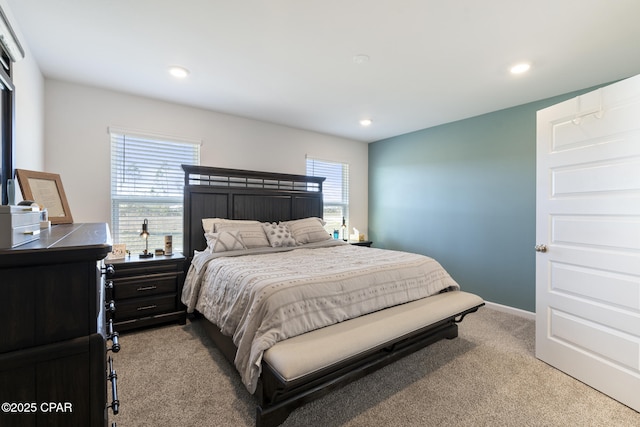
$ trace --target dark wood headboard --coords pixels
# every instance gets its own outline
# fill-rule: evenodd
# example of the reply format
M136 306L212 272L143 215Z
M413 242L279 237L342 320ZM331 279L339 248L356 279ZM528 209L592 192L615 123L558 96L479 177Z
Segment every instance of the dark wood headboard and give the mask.
M182 165L185 175L184 198L184 253L187 258L191 259L194 250L203 250L206 246L201 218L253 219L265 222L284 221L314 216L322 218L323 214L322 184L325 178L308 176L186 165Z

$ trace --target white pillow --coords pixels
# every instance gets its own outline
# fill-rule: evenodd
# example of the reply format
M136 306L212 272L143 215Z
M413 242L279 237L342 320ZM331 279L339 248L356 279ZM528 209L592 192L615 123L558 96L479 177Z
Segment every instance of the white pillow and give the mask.
M293 235L294 238L299 244L312 243L331 239L332 237L323 227L324 221L316 216L302 219L284 222Z
M224 231L219 233L205 233L208 248L213 252L221 252L247 249L247 248L243 241L239 231Z
M215 232L215 224L225 223L248 224L258 224L260 221L252 220L234 220L222 218L202 218L202 223L203 229L205 233L209 232L211 233Z
M225 222L216 224L215 227L215 232L230 231L239 231L243 241L247 248L269 247L270 244L262 227L262 224L256 221L255 223L240 223L236 222L230 223Z
M267 222L262 224L263 229L272 247L288 247L297 246L297 242L293 237L290 231L285 224L269 223Z

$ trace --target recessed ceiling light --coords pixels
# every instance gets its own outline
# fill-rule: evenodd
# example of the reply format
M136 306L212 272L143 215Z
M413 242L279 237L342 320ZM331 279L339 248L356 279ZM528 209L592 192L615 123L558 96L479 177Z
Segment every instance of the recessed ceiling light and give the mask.
M368 55L364 54L358 54L353 57L353 62L357 64L363 64L369 62L370 58Z
M372 124L372 120L370 119L364 119L360 120L360 125L364 127L370 126Z
M519 63L511 67L510 72L513 74L521 74L526 72L530 69L531 65L528 63Z
M190 74L189 70L183 67L177 66L171 66L169 69L169 73L173 76L181 79L185 78Z

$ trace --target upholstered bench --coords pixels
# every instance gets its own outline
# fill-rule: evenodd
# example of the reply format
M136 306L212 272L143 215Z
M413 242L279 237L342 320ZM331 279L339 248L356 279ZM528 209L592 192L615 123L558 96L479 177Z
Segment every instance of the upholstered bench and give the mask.
M285 383L293 383L302 378L329 369L334 365L343 364L347 360L357 358L376 349L389 347L418 331L442 321L474 311L485 303L479 296L461 291L452 291L443 293L352 319L279 342L264 353L263 360L276 375Z

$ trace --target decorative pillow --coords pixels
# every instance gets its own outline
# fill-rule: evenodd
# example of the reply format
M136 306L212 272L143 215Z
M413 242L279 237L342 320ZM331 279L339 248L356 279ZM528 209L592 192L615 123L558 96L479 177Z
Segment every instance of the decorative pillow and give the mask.
M230 251L247 249L243 241L239 231L225 231L218 233L205 233L208 248L213 252L223 252Z
M203 229L205 233L211 233L215 232L215 225L222 223L247 224L259 224L259 221L253 220L234 220L222 218L202 218L202 223Z
M215 232L230 231L239 231L243 241L247 248L267 247L271 246L262 227L262 224L258 222L254 223L241 223L235 222L231 223L223 222L215 225Z
M331 235L323 228L324 222L323 220L317 217L304 218L304 219L289 221L284 223L291 232L295 240L300 244L311 243L331 239Z
M293 237L290 231L285 224L269 223L268 222L262 224L263 229L272 247L288 247L297 246L297 242Z

